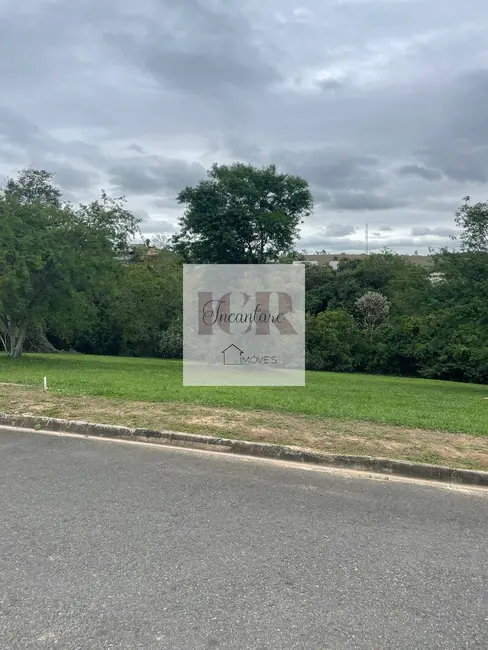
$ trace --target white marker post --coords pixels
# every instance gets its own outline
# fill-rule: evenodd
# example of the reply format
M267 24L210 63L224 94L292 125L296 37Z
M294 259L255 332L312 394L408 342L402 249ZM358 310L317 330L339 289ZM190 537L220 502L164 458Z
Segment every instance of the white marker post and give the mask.
M43 382L43 390L46 391L47 391L47 377L44 377Z

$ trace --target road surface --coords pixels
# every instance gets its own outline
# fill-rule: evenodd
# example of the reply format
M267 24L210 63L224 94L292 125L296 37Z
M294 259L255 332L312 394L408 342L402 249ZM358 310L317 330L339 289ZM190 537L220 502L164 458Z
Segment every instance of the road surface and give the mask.
M0 648L123 649L287 649L488 648L488 497L436 487L354 477L206 453L70 437L59 437L1 429L0 434Z

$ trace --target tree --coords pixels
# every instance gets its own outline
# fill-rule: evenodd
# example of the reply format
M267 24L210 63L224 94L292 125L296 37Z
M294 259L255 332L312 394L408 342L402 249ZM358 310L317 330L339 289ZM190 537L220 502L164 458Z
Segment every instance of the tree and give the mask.
M311 266L307 265L305 273L305 304L307 313L315 315L329 308L334 295L336 276L336 272L328 265L323 265Z
M76 209L74 214L77 221L106 242L114 253L126 253L129 246L129 240L139 233L139 224L142 220L125 208L126 200L124 196L115 197L109 197L106 192L102 190L100 199L92 201L88 204L80 204Z
M463 197L463 203L456 212L455 219L455 224L464 230L459 237L461 244L461 250L467 252L488 252L488 202L479 202L473 205L470 202L470 196ZM456 240L457 236L452 236L452 239Z
M432 290L432 284L428 279L434 265L434 260L432 260L432 268L412 263L408 258L386 250L380 253L372 254L359 262L353 274L360 287L359 297L368 291L378 292L388 298L391 312L396 314L415 313L423 312L429 308L429 297Z
M28 205L37 203L44 206L49 206L57 208L61 208L63 204L61 190L52 184L53 174L44 170L39 170L29 167L20 171L16 179L10 178L6 179L6 185L2 193L6 199L16 199L21 205Z
M298 237L298 227L312 210L313 200L307 182L300 177L278 173L274 164L259 169L250 164L236 163L229 166L214 164L208 172L208 178L202 181L195 187L187 187L178 195L178 202L186 206L185 212L179 222L182 231L172 239L175 249L187 261L198 263L264 263L276 260L280 254L291 252L294 240Z
M111 199L103 192L101 200L76 208L62 201L61 191L52 183L53 175L43 170L26 169L20 172L17 179L8 179L5 188L0 195L0 326L3 347L12 358L21 356L29 327L48 320L55 323L59 330L66 330L78 320L86 317L92 305L91 297L97 292L106 291L115 273L115 252L127 245L128 240L137 226L137 220L123 206L123 199Z
M305 262L305 258L303 254L295 250L291 250L285 253L279 254L275 262L283 264L289 264L298 261Z
M358 340L358 331L354 318L342 309L323 311L316 316L308 315L306 323L307 329L306 365L309 370L322 370L349 371L354 369L354 356Z
M385 320L389 314L390 308L387 298L378 292L369 291L356 300L356 308L360 313L364 324L366 328L370 333L370 337L372 337L372 333L375 327Z
M168 250L171 246L171 237L168 235L159 233L154 236L150 242L150 244L159 250Z
M151 264L131 265L124 267L124 281L119 286L116 298L117 312L117 320L121 325L124 349L124 353L139 356L168 356L167 349L176 350L174 342L179 334L181 339L183 294L181 261L173 254L157 256ZM182 341L177 356L181 356Z

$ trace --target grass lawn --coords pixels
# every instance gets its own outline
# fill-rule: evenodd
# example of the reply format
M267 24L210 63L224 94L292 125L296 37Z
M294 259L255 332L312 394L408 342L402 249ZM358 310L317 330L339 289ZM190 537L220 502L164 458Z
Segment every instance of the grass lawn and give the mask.
M352 374L308 372L306 387L182 387L182 362L151 359L136 359L62 354L46 355L28 354L18 361L0 355L0 412L30 412L46 415L158 428L166 428L293 444L339 453L365 453L462 466L488 468L488 398L488 387L450 382ZM49 391L45 395L41 389L44 375L48 380ZM22 384L22 387L8 386L1 382Z
M352 374L308 372L306 387L182 387L182 364L177 361L72 355L33 355L17 360L12 360L0 354L0 382L10 382L41 386L43 377L47 376L49 389L68 395L86 395L111 397L134 401L195 403L207 406L219 406L237 409L255 409L320 417L367 421L482 435L488 434L488 399L488 386L426 380Z

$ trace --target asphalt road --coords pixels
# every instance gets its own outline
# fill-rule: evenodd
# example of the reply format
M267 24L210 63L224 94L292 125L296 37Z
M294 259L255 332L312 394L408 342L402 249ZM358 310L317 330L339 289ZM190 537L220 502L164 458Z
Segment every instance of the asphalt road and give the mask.
M203 453L0 430L0 648L124 649L319 649L488 648L488 497L433 487L351 477Z

